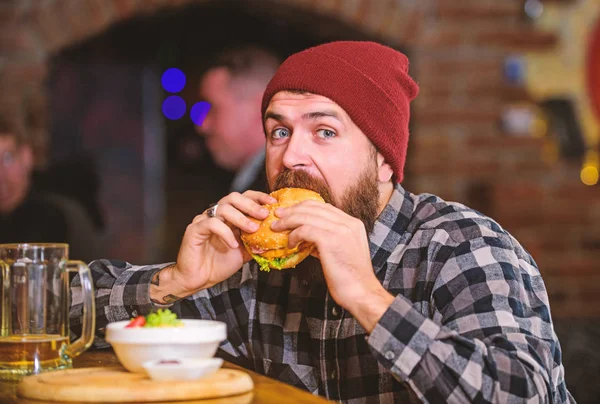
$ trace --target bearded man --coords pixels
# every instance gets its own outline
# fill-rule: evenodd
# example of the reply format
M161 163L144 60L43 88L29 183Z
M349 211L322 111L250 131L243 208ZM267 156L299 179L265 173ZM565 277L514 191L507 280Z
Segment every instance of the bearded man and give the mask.
M290 270L261 272L240 242L240 231L254 233L259 226L247 217L263 220L269 214L262 205L276 202L269 195L255 191L227 195L188 226L175 264L142 266L100 260L91 265L98 287L98 327L161 307L170 307L182 316L219 320L228 323L228 340L220 347L220 355L235 363L337 401L348 402L569 402L573 400L566 388L559 343L553 329L546 290L534 260L514 238L492 220L460 204L447 202L433 195L413 195L401 185L408 141L409 103L418 94L418 87L408 74L408 59L398 51L372 42L343 42L321 45L292 55L282 64L265 90L262 102L263 124L266 136L266 173L270 188L301 187L317 190L328 203L307 201L275 211L279 219L272 224L273 231L289 230L289 247L304 241L316 245L314 259ZM76 326L81 312L79 286L75 285L72 315Z

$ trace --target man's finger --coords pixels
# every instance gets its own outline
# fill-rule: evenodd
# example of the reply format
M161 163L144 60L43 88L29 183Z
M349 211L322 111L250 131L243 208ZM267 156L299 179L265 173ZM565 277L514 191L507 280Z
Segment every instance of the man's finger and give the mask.
M314 244L318 247L328 238L332 238L328 235L332 234L329 231L308 225L304 225L291 231L288 237L288 248L293 248L302 242L306 242Z
M255 222L250 219L236 208L230 205L223 205L218 213L217 218L224 220L226 223L238 228L245 232L250 233L254 232L259 229L259 224Z
M193 223L188 226L188 231L192 231L192 236L196 235L202 238L214 235L219 237L224 241L226 245L233 249L238 248L239 244L231 228L224 222L216 218L210 218L197 223ZM192 238L196 240L196 237Z
M256 191L252 190L248 190L243 193L243 195L248 197L253 200L262 205L267 204L272 204L277 202L277 199L263 192Z
M253 217L259 220L265 219L268 215L269 211L254 200L245 195L237 193L231 193L219 201L219 210L226 205L230 205L245 215Z
M300 207L295 205L289 208L286 208L286 212L277 220L271 224L271 229L274 231L281 231L293 229L305 224L314 226L319 228L330 229L336 226L343 226L347 224L348 216L340 211L341 215L335 212L323 209L317 209L311 206Z

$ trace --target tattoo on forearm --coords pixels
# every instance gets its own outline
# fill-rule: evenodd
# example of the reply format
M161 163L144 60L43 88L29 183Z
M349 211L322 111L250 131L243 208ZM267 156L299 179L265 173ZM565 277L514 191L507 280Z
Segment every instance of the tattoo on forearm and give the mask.
M173 303L174 303L182 298L172 294L169 294L163 297L163 301L168 304Z
M177 301L182 299L182 298L172 294L167 294L169 295L164 296L161 301L157 299L150 299L153 303L161 305L166 304L171 304L177 302Z
M159 278L160 271L157 271L152 278L150 283L153 285L158 286L159 286L160 279Z
M161 305L166 304L171 304L176 302L182 299L182 297L177 296L173 294L168 294L164 296L163 295L162 299L158 299L150 298L153 303ZM160 272L166 268L172 267L172 265L162 269L158 271L153 275L151 279L150 284L154 286L160 286ZM160 290L154 290L152 294L160 293Z

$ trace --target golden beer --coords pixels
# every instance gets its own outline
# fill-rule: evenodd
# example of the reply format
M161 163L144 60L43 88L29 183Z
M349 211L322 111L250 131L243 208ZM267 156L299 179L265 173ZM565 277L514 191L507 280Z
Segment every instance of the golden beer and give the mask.
M31 335L0 337L0 368L7 377L11 372L16 377L25 374L37 373L41 371L52 370L63 368L70 366L71 361L66 355L64 351L69 342L67 337L55 334L40 334L38 335Z
M68 245L47 243L24 243L22 244L0 244L0 380L15 380L27 375L72 367L72 358L89 348L93 340L95 323L94 296L89 268L81 261L68 260ZM81 326L81 337L74 342L70 343L69 321L69 276L70 272L78 272L81 278L84 317Z

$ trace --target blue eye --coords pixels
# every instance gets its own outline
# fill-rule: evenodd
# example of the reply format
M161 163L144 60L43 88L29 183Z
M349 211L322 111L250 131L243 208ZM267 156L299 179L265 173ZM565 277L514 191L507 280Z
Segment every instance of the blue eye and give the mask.
M271 137L274 139L279 139L289 137L289 131L286 129L282 128L278 128L273 131Z
M5 151L0 157L0 165L7 167L12 166L12 165L15 161L15 156L12 152L8 151Z
M321 129L317 131L318 136L325 139L329 139L334 137L337 136L335 132L331 130L325 129Z

